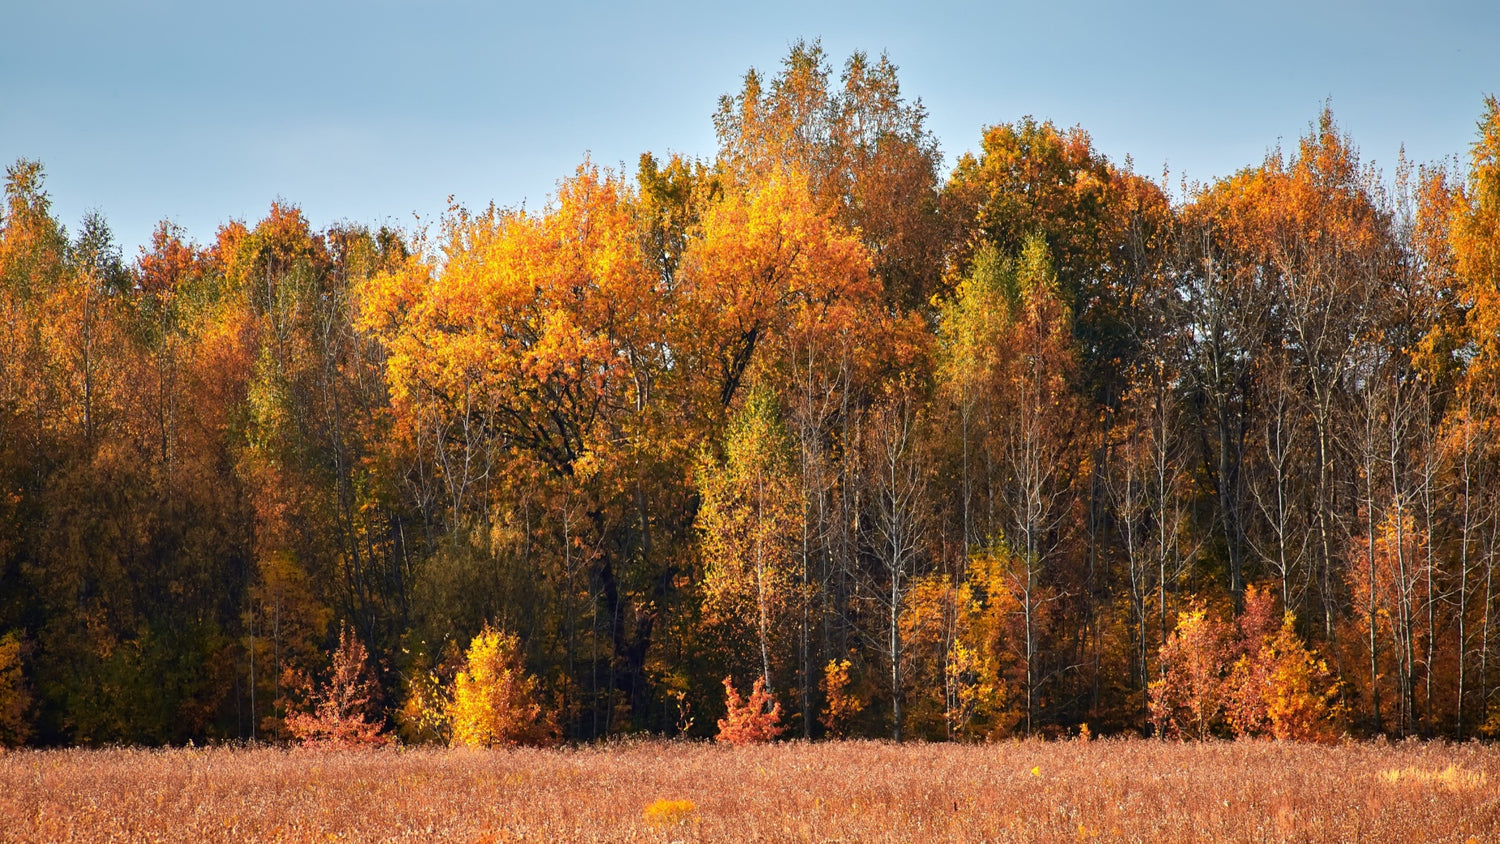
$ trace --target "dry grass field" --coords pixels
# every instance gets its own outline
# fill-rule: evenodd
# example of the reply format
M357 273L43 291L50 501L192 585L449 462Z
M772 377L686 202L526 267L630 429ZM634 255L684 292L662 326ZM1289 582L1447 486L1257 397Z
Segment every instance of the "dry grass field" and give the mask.
M784 744L740 748L644 741L566 750L456 751L413 749L336 753L257 749L11 751L0 756L0 841L323 841L327 840L572 841L1167 841L1299 842L1500 841L1500 749L1473 744L1369 743L1323 746L1246 742L1197 745L1138 741L1026 742L978 746L868 743Z

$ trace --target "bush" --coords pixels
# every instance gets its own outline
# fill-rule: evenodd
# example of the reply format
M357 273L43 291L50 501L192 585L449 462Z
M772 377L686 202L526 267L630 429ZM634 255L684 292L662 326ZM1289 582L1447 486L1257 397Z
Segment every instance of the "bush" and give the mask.
M1247 737L1263 736L1293 740L1328 740L1335 735L1344 713L1338 701L1339 687L1328 668L1295 631L1293 614L1285 613L1278 624L1271 593L1251 588L1245 594L1245 610L1233 625L1222 621L1200 606L1180 614L1178 625L1160 650L1161 676L1149 686L1151 721L1161 736L1203 739L1219 734Z
M487 747L526 744L550 744L556 741L557 729L537 699L538 681L525 671L519 640L516 636L495 631L487 625L472 641L466 655L465 667L455 678L450 712L453 744L477 747Z
M726 676L723 681L726 692L727 713L725 718L718 721L719 730L716 740L722 743L737 745L768 742L779 736L785 730L780 724L781 706L766 689L763 678L756 678L749 701L744 701L733 685L730 677Z
M316 707L313 714L292 713L285 720L287 728L303 746L338 749L384 745L388 740L380 719L371 720L378 694L378 687L368 670L368 651L346 625L341 625L339 646L333 657L332 672L327 683L312 695Z

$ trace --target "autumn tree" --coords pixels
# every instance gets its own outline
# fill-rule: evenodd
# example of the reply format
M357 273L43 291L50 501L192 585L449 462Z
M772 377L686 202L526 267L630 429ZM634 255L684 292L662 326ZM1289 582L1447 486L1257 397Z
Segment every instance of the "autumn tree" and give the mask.
M863 458L870 511L866 519L868 533L864 540L875 563L864 596L873 604L875 627L867 634L886 664L892 716L892 738L899 743L903 738L909 666L911 591L921 573L932 566L928 546L932 517L928 498L932 467L926 448L927 419L923 385L907 378L892 384L888 393L864 422Z
M711 376L721 406L729 407L759 351L794 328L797 320L810 318L844 298L862 296L870 284L868 256L856 237L817 208L804 175L795 170L776 172L740 191L732 191L706 211L684 258L683 316L694 334L682 338L679 348L687 363Z
M557 729L549 713L544 710L540 700L538 680L526 671L519 639L512 634L496 631L486 626L472 641L466 653L465 667L454 678L451 704L452 740L454 744L475 747L489 747L522 744L548 744L554 739Z
M703 537L704 587L711 615L727 620L749 617L758 642L762 684L771 688L773 631L782 628L787 611L795 604L794 555L803 505L797 498L791 463L791 441L781 424L778 404L768 392L756 389L733 418L726 433L722 463L706 455L698 467L698 487L702 496L697 525Z
M1215 735L1260 736L1302 741L1331 739L1340 725L1342 710L1338 685L1328 667L1305 643L1295 629L1295 618L1290 612L1277 617L1275 593L1251 586L1245 593L1242 612L1229 623L1201 605L1180 614L1178 624L1161 651L1162 674L1150 686L1152 721L1159 735L1203 740Z
M718 733L715 739L721 743L735 745L756 744L772 741L786 729L780 725L781 705L767 689L764 679L758 678L754 681L750 697L745 700L733 684L732 678L726 676L723 681L726 700L726 716L718 721Z
M1011 548L1016 565L1011 592L1019 599L1024 623L1025 696L1026 704L1025 729L1033 730L1038 689L1048 674L1043 668L1042 611L1057 585L1065 582L1056 570L1069 538L1068 518L1079 457L1074 448L1080 422L1072 383L1076 365L1068 312L1058 297L1048 251L1038 239L1032 239L1019 258L1016 269L1019 300L1004 339L1004 358L997 387L1009 412L999 421L997 456L1003 472L999 495L1002 518L998 538Z
M377 708L379 689L369 669L367 650L346 625L340 625L339 644L333 655L329 677L311 694L315 709L312 713L295 712L286 717L286 726L293 737L305 746L335 749L342 749L383 745L388 737L384 734L383 719Z
M832 659L825 665L820 685L826 704L819 721L832 737L842 737L846 735L853 721L865 707L865 702L853 687L853 680L850 673L852 663L847 659Z
M361 326L378 336L386 349L396 427L414 461L410 489L428 515L443 555L474 554L491 566L546 562L547 586L563 605L562 660L574 669L584 646L574 626L578 610L593 621L590 634L603 636L604 665L586 670L594 709L613 723L617 695L623 696L624 727L633 713L644 717L650 692L645 666L657 628L685 560L692 511L686 499L685 470L701 441L697 419L724 406L718 389L710 399L684 391L689 374L702 371L668 322L679 293L664 285L644 253L631 190L622 180L587 164L561 186L555 203L540 214L490 208L478 215L456 208L445 221L441 255L414 253L398 271L377 278L364 292ZM525 611L526 603L490 607L494 613ZM537 585L534 575L520 574L516 583ZM708 334L682 327L684 339Z
M32 696L22 671L22 642L13 632L0 637L0 746L13 746L25 743L32 734L31 719Z
M795 42L777 74L770 78L751 68L738 92L722 97L714 120L720 144L720 160L735 177L752 184L781 171L804 173L811 196L836 222L857 235L868 251L885 300L900 309L924 309L938 282L942 267L944 235L939 209L938 174L941 158L935 137L926 127L926 112L920 101L909 101L901 91L896 66L885 54L874 60L862 51L850 55L836 81L820 42Z
M1227 719L1236 736L1263 736L1292 741L1329 741L1336 737L1342 721L1343 705L1339 698L1339 686L1327 664L1310 649L1295 629L1295 616L1287 612L1278 628L1260 632L1259 641L1246 641L1246 653L1239 657L1228 680L1229 694Z
M1150 685L1150 708L1153 725L1159 735L1204 739L1211 736L1225 703L1225 674L1233 662L1231 633L1201 605L1179 614L1177 625L1163 645L1160 654L1161 676Z
M1500 363L1500 350L1495 339L1500 335L1500 301L1495 294L1500 285L1500 220L1500 100L1491 96L1486 98L1484 112L1478 124L1479 137L1471 146L1469 176L1466 184L1457 187L1451 205L1448 247L1451 251L1455 279L1462 302L1466 305L1464 338L1473 345L1474 359L1471 365L1476 378L1486 380L1489 395L1500 393L1495 387L1495 374Z

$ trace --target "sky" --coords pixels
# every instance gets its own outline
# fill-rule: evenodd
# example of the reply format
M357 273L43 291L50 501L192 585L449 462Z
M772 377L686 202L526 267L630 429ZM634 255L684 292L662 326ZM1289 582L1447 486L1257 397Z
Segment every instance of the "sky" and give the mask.
M469 0L294 2L0 0L0 163L40 159L55 213L73 234L87 211L101 211L130 259L161 219L170 219L201 244L231 218L255 224L278 199L298 205L317 229L341 222L410 228L436 219L449 202L539 208L584 159L631 172L642 151L710 157L716 149L712 118L719 96L737 91L748 68L774 73L792 42L819 38L836 70L853 51L890 55L906 95L923 102L948 164L977 147L984 127L1030 116L1088 130L1099 152L1144 174L1205 182L1257 163L1276 145L1292 150L1326 103L1368 161L1393 174L1400 148L1417 163L1467 156L1487 94L1500 93L1500 2L1338 2L1325 0L1225 2L818 2L473 2Z

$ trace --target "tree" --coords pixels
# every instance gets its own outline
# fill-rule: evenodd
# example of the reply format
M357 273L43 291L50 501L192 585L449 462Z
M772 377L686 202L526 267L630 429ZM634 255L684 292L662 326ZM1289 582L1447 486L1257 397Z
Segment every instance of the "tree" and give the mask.
M896 67L885 54L874 60L856 51L846 62L836 84L819 41L793 43L778 74L768 80L754 68L746 74L740 92L722 97L714 120L720 143L719 162L741 184L754 184L781 172L801 172L818 207L864 243L885 301L898 310L924 310L940 279L944 233L939 212L938 173L941 157L935 137L925 126L926 112L920 101L910 102L901 93Z
M775 739L785 730L780 724L781 706L766 689L764 679L756 678L748 701L743 699L734 686L731 677L726 676L723 681L726 698L726 717L718 721L718 732L716 740L721 743L736 745L764 743Z
M0 747L24 744L32 734L31 722L32 694L22 672L22 641L13 632L0 637Z
M1232 624L1222 621L1201 604L1180 614L1178 626L1161 649L1162 675L1149 686L1152 721L1159 735L1203 740L1217 734L1262 736L1301 741L1326 740L1334 736L1343 719L1338 686L1326 664L1311 651L1295 630L1295 617L1288 611L1277 620L1274 591L1250 586L1245 593L1242 612Z
M325 683L311 694L315 708L312 713L292 713L286 717L287 730L303 745L316 748L343 749L383 745L388 739L384 732L383 721L376 708L379 689L368 667L368 651L344 623L340 626L339 645L333 655L331 671Z
M1295 630L1295 616L1288 611L1277 629L1261 634L1258 645L1253 640L1246 643L1248 651L1237 659L1229 680L1228 720L1236 736L1269 736L1279 740L1300 741L1327 741L1335 738L1342 721L1342 704L1338 699L1339 687L1326 663L1313 653Z
M997 386L1005 412L998 426L997 457L1004 473L999 496L1003 520L999 539L1009 546L1016 564L1010 591L1019 601L1024 624L1025 730L1033 731L1038 690L1047 673L1042 669L1042 612L1060 572L1053 571L1069 537L1068 515L1080 459L1073 446L1079 441L1080 413L1072 387L1076 363L1069 312L1060 300L1047 249L1040 239L1032 238L1017 261L1018 306L1003 337L1003 357Z
M761 388L752 392L726 431L723 463L704 455L698 469L698 487L702 496L697 525L703 537L704 589L711 617L730 619L751 616L758 644L763 684L770 688L772 675L771 637L794 602L795 543L801 532L802 502L797 498L791 458L791 442L781 423L778 405L773 396Z
M683 327L690 333L677 338L685 364L711 374L721 407L729 408L761 346L773 344L799 324L843 300L861 298L870 292L869 257L856 237L828 217L815 204L804 174L790 170L774 172L740 191L732 191L706 211L684 258Z
M1475 377L1486 381L1489 395L1500 394L1496 386L1500 373L1500 302L1500 218L1500 100L1490 95L1485 102L1485 110L1478 124L1479 137L1471 147L1469 177L1466 185L1459 187L1452 203L1448 241L1460 300L1466 305L1464 339L1472 345L1473 360L1471 364Z
M1179 614L1177 625L1162 647L1160 656L1161 676L1150 684L1150 709L1157 735L1205 739L1210 736L1225 702L1225 671L1233 663L1229 635L1221 623L1211 616L1202 605Z
M887 666L892 710L892 738L899 743L903 738L908 662L907 614L912 610L909 593L924 564L930 565L925 550L932 519L927 498L932 467L925 448L927 419L923 407L923 385L904 378L889 386L889 392L864 423L864 459L870 505L866 542L876 565L866 594L877 609L880 634L870 634L871 642L877 642Z
M1019 307L1020 292L1014 264L990 243L980 247L952 295L940 305L937 328L939 390L953 406L958 415L961 458L961 511L963 540L966 555L996 531L992 472L982 471L994 462L993 451L978 433L992 429L1002 409L994 388L1004 354L1003 333ZM986 494L986 501L975 502L981 491Z
M865 701L855 692L851 690L850 661L846 659L832 659L825 665L820 685L827 705L819 720L831 736L842 737L846 735L853 721L865 707Z
M943 192L944 211L956 228L958 264L965 268L988 244L1006 255L1018 255L1029 238L1038 237L1045 243L1057 275L1058 296L1074 317L1072 325L1087 382L1082 393L1096 403L1111 408L1121 395L1123 373L1143 351L1131 341L1127 318L1134 299L1154 261L1160 235L1167 227L1169 209L1164 192L1152 183L1114 165L1094 149L1089 134L1078 126L1064 131L1028 116L1015 123L994 125L984 130L979 155L961 155Z
M496 631L486 626L472 641L467 651L465 666L454 678L451 715L454 744L475 747L506 746L520 744L549 744L555 739L556 727L538 699L538 680L525 671L519 639L512 634Z
M365 288L360 325L380 338L386 352L396 430L411 458L410 486L445 555L470 554L528 569L545 563L546 584L564 603L563 660L573 669L579 649L576 610L584 588L593 634L606 638L604 664L585 670L598 714L614 723L617 693L625 697L624 715L647 717L649 696L646 662L661 613L667 610L683 560L692 511L686 502L685 466L700 442L695 413L706 403L680 389L694 367L668 326L679 293L662 284L644 252L630 189L621 179L587 164L561 185L555 202L539 214L491 208L479 215L455 208L444 221L442 254L412 254L398 270L377 277ZM561 512L563 525L537 527L537 511ZM530 612L525 604L495 608Z

